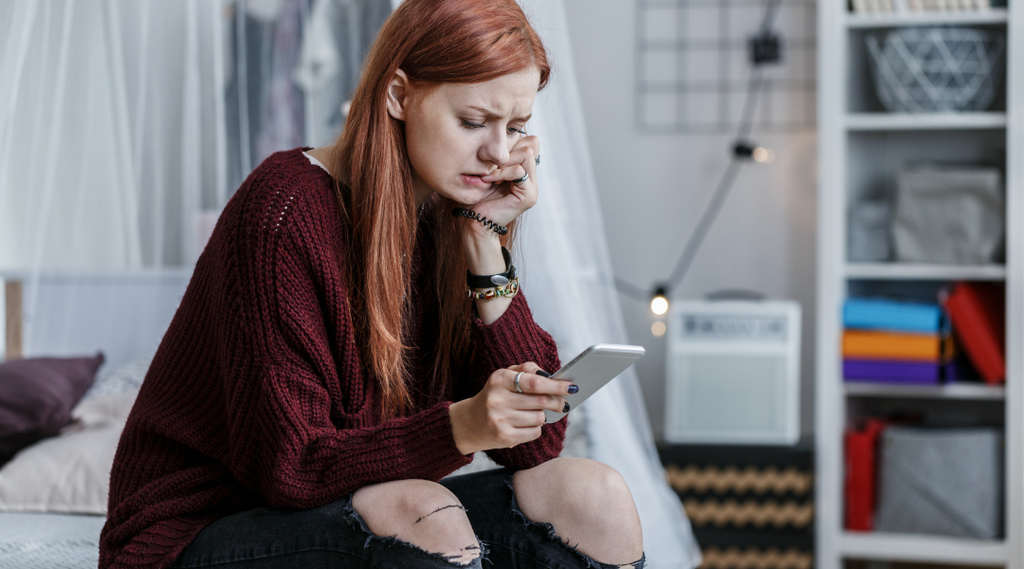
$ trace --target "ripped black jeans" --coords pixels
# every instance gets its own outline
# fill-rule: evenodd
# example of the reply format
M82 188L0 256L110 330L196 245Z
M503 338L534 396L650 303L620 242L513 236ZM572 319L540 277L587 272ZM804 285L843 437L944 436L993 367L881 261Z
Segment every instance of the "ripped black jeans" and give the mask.
M303 510L260 508L231 515L215 522L203 530L170 567L177 568L215 567L219 569L362 568L376 569L477 567L516 568L590 568L603 569L615 567L589 558L561 540L551 525L531 522L520 512L511 484L512 470L494 470L443 479L442 483L462 501L484 555L468 565L457 565L437 555L390 537L373 535L353 507L351 495L324 506ZM632 567L642 569L646 561L642 557Z

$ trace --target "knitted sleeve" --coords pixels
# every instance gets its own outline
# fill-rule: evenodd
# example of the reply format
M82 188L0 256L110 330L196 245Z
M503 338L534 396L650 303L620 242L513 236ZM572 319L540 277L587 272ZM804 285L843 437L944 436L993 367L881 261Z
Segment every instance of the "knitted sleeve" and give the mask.
M399 479L437 480L469 462L455 447L446 401L411 416L380 422L374 388L363 379L347 304L343 274L338 257L336 214L314 213L297 200L253 207L272 211L270 224L249 222L240 231L228 274L233 283L233 304L225 308L222 352L230 355L223 374L228 405L229 453L226 462L236 480L258 493L270 506L305 508L329 503L365 485Z
M532 361L552 373L560 368L557 346L551 336L535 322L524 295L520 292L513 298L509 307L499 319L488 326L476 318L473 330L477 356L474 368L470 373L471 381L470 395L478 393L490 375L496 370ZM536 440L507 449L496 449L487 451L488 456L498 464L515 469L531 468L558 456L562 449L567 421L567 417L542 427L542 435Z

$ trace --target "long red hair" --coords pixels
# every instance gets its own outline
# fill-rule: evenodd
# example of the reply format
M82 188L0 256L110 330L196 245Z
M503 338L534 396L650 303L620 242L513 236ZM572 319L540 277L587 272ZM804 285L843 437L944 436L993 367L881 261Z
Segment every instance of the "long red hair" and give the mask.
M405 0L384 24L365 62L361 79L355 91L344 131L335 147L333 170L346 178L347 194L339 181L337 194L351 230L352 280L350 284L350 302L364 367L379 384L383 417L401 416L412 409L408 383L408 348L403 341L406 300L415 291L408 291L417 218L411 168L405 142L403 124L390 116L385 105L389 83L399 68L415 83L480 83L534 66L540 71L538 90L544 87L551 72L543 45L515 0ZM443 198L433 205L436 257L434 265L440 328L434 351L433 391L438 394L448 380L454 357L467 350L471 311L464 290L466 265L455 220L450 214L453 203Z

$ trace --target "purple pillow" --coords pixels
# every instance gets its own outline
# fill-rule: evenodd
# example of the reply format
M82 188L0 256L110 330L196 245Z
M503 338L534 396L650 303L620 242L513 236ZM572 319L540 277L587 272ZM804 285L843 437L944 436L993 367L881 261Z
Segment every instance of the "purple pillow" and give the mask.
M55 435L71 421L71 411L94 381L96 372L104 360L102 352L93 357L65 358L35 358L12 360L0 364L0 465L21 449L43 438Z

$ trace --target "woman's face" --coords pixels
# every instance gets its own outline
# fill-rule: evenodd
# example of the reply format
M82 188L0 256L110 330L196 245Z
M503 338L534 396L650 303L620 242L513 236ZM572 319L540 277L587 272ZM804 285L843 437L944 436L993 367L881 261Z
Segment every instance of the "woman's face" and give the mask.
M508 164L511 151L526 134L525 127L531 115L540 75L535 67L480 83L443 83L438 86L411 85L400 70L391 85L388 108L392 116L404 121L406 140L417 201L423 201L434 191L461 204L474 205L493 190L492 183L483 181L482 177Z

